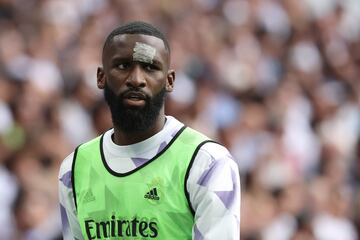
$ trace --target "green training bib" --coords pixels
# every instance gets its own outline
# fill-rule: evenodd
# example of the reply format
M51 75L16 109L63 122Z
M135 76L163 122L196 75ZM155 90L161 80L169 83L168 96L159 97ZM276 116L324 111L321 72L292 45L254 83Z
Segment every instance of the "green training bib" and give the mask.
M114 172L107 166L102 149L103 136L96 138L91 141L79 146L75 151L72 171L73 175L72 179L75 204L77 208L77 215L84 239L124 239L133 240L137 239L182 240L192 238L192 229L194 222L194 217L186 188L186 183L190 168L197 152L204 143L209 142L208 138L192 129L184 127L160 153L143 165L125 174L119 174Z

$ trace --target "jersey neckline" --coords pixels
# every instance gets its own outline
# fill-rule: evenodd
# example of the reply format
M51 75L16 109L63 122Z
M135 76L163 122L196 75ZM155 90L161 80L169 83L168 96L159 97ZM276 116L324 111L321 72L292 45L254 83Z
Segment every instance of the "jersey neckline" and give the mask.
M182 126L178 131L176 134L164 148L165 149L163 149L153 157L145 163L137 167L130 171L122 173L117 172L110 168L107 162L104 154L103 145L103 141L105 133L101 135L100 142L100 151L101 157L103 164L108 172L114 176L119 177L124 177L130 175L135 172L141 169L149 164L161 156L174 142L186 128L186 126Z

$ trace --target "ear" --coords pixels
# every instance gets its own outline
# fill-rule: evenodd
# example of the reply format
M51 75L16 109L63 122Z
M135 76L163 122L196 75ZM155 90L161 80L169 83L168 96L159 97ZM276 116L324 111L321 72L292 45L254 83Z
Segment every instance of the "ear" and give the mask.
M97 70L97 85L99 89L104 89L105 87L106 79L104 71L102 67L98 67Z
M167 74L166 89L167 92L172 92L173 90L175 79L175 71L171 69L172 70L169 70Z

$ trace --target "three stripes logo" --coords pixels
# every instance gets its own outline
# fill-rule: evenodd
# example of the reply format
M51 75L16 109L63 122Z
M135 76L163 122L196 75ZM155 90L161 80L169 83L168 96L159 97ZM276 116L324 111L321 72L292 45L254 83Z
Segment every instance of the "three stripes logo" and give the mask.
M144 195L144 198L154 200L159 200L160 198L158 195L157 190L158 189L154 188L152 189Z

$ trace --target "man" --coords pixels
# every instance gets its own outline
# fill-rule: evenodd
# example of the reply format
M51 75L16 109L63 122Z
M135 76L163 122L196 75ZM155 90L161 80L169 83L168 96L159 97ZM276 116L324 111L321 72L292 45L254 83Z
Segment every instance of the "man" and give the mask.
M104 91L104 97L111 111L113 127L102 135L80 146L63 161L59 177L61 213L65 239L214 239L239 239L240 207L240 185L237 167L227 149L181 123L173 117L164 115L164 101L166 93L171 92L174 86L175 72L170 67L170 48L167 40L161 32L152 25L141 22L131 22L116 29L108 36L103 47L102 62L103 66L97 69L97 86Z

